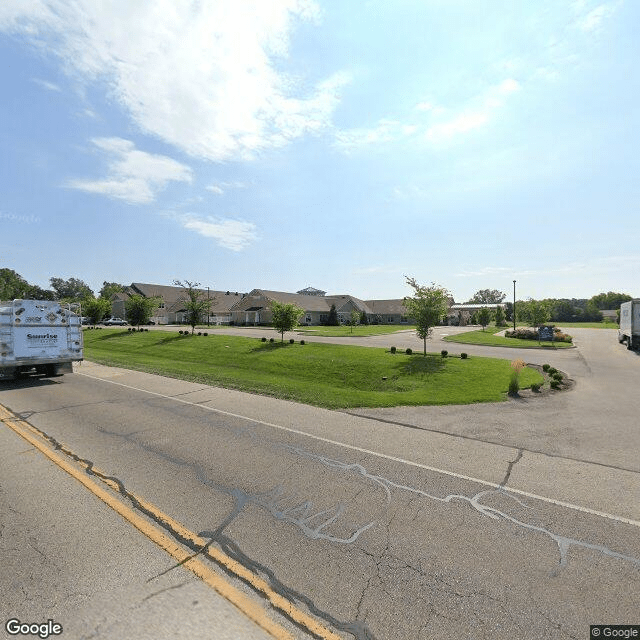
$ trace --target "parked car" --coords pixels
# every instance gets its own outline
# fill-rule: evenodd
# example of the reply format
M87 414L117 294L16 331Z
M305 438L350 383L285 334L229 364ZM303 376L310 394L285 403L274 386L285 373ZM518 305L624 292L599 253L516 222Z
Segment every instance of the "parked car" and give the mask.
M104 319L103 324L107 326L123 326L128 324L126 321L120 318L116 317L112 317L105 320Z

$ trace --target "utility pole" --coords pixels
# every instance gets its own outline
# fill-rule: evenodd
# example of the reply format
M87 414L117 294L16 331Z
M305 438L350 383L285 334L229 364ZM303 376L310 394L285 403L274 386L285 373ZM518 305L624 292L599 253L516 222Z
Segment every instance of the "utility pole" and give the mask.
M516 280L513 280L514 289L513 292L513 324L514 332L516 329Z

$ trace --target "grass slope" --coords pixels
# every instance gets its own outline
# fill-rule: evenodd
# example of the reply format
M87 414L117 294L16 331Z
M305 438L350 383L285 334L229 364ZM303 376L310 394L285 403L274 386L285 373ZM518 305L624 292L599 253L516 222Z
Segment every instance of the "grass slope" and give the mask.
M140 333L117 329L85 332L85 357L92 361L230 388L263 394L329 408L454 404L500 401L505 399L511 373L510 362L502 359L471 357L465 360L457 358L442 358L439 354L421 355L392 354L386 349L317 343L298 344L262 342L258 339L233 336L181 336L174 332L154 331ZM542 380L541 374L531 369L524 369L521 374L521 388Z

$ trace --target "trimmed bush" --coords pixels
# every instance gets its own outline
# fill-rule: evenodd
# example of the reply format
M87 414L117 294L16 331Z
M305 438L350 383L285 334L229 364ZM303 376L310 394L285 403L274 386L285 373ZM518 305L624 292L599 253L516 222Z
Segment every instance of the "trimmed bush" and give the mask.
M200 336L202 335L202 332L198 332L197 335Z
M177 332L181 335L184 333L182 332L184 331L180 330Z
M559 381L554 379L554 380L551 381L550 386L552 389L556 390L560 389L560 383Z
M448 351L446 350L442 350L441 353L442 358L446 358L448 355Z
M551 376L552 378L553 379L558 381L559 382L563 380L563 376L562 373L558 372L556 372Z
M394 354L396 353L396 347L394 346L393 345L390 349L391 353Z
M468 358L468 354L464 352L460 354L461 359L466 359Z
M534 392L539 393L542 386L542 383L532 383L530 389Z
M275 341L273 337L269 339L269 342L272 343Z
M289 341L290 344L294 344L295 340L291 338Z
M411 348L407 348L405 351L405 352L407 355L411 355L412 354L412 350Z
M543 364L542 368L544 372L548 372L551 367L550 365L545 363L546 364Z
M209 333L205 332L204 331L203 336L208 336L208 334Z
M262 337L261 340L262 342L266 342L267 340L267 338L266 337Z
M300 340L300 344L303 345L305 344L305 342L302 338L302 340Z
M558 372L556 368L552 367L551 367L547 370L547 374L550 376L554 376L552 375Z

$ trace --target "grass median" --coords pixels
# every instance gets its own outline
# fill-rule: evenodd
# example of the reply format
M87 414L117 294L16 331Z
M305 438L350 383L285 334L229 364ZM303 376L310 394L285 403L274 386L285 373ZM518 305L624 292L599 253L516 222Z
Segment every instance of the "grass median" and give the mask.
M303 334L332 337L346 337L367 336L391 334L416 328L409 325L357 325L353 327L341 325L342 326L327 326L297 327L296 332Z
M277 397L328 408L379 407L418 405L464 404L505 400L511 373L510 362L502 359L473 357L464 360L456 357L442 358L440 354L408 355L378 348L315 343L262 342L255 338L216 335L194 336L162 331L132 332L120 329L84 331L85 357L94 362ZM524 369L521 374L521 388L543 380L536 370Z
M487 327L485 331L479 330L475 330L444 337L444 341L464 344L468 344L494 346L518 348L542 348L555 349L570 348L574 345L570 343L555 341L554 342L546 341L540 342L533 340L514 338L508 338L501 336L493 335L505 329L503 328Z

